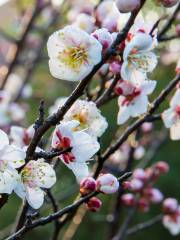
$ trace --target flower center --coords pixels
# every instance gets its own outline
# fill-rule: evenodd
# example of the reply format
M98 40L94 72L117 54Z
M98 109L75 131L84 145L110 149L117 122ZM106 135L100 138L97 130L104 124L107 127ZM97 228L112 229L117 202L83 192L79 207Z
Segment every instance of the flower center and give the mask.
M29 187L35 187L36 185L34 179L35 178L33 174L32 168L29 164L28 166L25 166L21 172L21 177L23 182L29 185Z
M82 64L84 64L88 63L88 55L86 49L82 46L76 46L74 47L70 47L66 49L65 48L63 52L59 52L59 57L58 55L59 60L63 62L63 63L67 65L71 68L73 69L77 69L81 67Z
M122 103L122 105L129 105L135 98L141 94L141 89L140 89L136 87L135 86L133 93L129 95L127 95Z

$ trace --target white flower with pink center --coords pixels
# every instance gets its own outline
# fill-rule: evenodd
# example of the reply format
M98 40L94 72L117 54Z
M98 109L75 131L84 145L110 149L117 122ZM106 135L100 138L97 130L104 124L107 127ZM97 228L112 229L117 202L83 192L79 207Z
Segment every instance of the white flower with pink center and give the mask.
M33 127L33 125L30 126L30 127L26 129L18 126L12 126L10 130L10 136L11 142L17 146L21 147L28 146L33 136L35 131Z
M143 33L137 33L132 39L126 46L123 55L123 61L124 61L121 68L121 77L125 80L126 80L130 81L135 71L139 71L145 74L146 74L153 71L157 64L157 56L152 52L153 44L153 39L149 34Z
M100 62L102 57L102 46L99 41L94 38L84 31L74 26L71 25L53 33L49 38L47 44L48 54L50 59L49 62L49 66L51 74L56 78L64 80L73 81L79 81L81 80L90 73L94 66Z
M22 199L26 199L29 204L32 208L37 209L41 207L44 201L44 196L45 194L43 189L47 189L52 187L55 184L56 180L56 175L54 170L50 164L44 162L44 160L40 159L36 161L33 160L27 163L20 173L21 179L14 190L17 195Z
M108 124L106 120L102 115L100 111L97 107L95 103L91 101L81 100L77 100L68 111L65 115L64 117L64 121L78 120L79 124L76 129L79 130L85 130L88 134L93 136L94 137L100 137L104 133L108 126ZM51 114L57 111L59 107L60 107L64 104L67 99L68 98L58 98L55 103L50 109L50 114Z
M118 124L122 124L126 122L130 117L137 117L147 112L149 103L148 96L150 94L154 91L156 85L156 81L150 81L144 80L144 76L141 72L136 72L134 75L135 79L130 83L130 81L127 86L125 85L124 89L122 89L122 94L124 95L120 95L118 101L119 106L119 110L117 122ZM132 87L129 86L132 85Z
M26 156L24 151L14 145L9 145L9 141L8 137L4 131L0 130L0 193L4 193L11 194L12 192L15 188L18 182L19 178L19 177L18 173L16 169L22 166L25 162L24 160Z
M173 97L170 102L170 108L166 110L162 113L162 118L166 128L170 129L170 136L172 140L179 140L180 138L180 89L178 89Z
M78 131L75 129L79 126L79 122L74 120L75 121L61 122L61 124L57 126L53 134L52 143L52 148L60 150L65 149L69 149L68 153L61 154L59 157L66 166L73 171L79 183L83 178L85 178L89 175L88 166L86 162L90 160L93 156L99 149L99 144L96 139L87 134L85 131Z

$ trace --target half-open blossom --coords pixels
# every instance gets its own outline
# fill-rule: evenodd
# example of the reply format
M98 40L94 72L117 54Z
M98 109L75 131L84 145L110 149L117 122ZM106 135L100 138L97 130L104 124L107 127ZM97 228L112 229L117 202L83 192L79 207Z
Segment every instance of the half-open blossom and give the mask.
M73 121L63 122L61 122L61 124L57 126L53 134L52 143L52 147L59 150L66 149L70 149L67 153L61 154L59 157L68 168L72 170L76 177L78 181L80 181L84 178L85 178L89 175L87 163L86 162L90 160L93 155L98 151L100 146L96 139L87 134L85 131L74 131L79 124L79 122L74 120Z
M100 175L97 179L97 190L103 193L107 194L111 194L117 192L117 191L119 187L119 183L116 177L111 174L104 174Z
M67 26L60 30L53 33L49 38L47 44L48 54L50 59L49 62L49 66L51 74L55 77L63 80L74 81L79 81L83 79L90 72L94 66L100 62L102 57L102 46L99 41L94 38L84 31L74 26Z
M121 77L125 80L130 80L134 71L139 71L145 74L153 71L157 64L157 56L152 52L153 44L153 38L148 34L142 33L138 33L126 46L123 55L123 59L124 61L121 68Z
M76 129L79 130L86 130L87 133L95 137L100 137L105 131L108 126L108 124L105 118L101 114L100 110L97 108L95 103L91 101L81 100L77 100L68 111L65 115L64 117L64 121L68 121L75 120L79 121L79 124ZM50 110L50 114L56 112L58 108L62 106L67 98L61 98L57 99L54 105Z
M165 127L170 129L170 136L172 140L179 140L180 138L180 89L177 89L176 93L175 94L171 100L170 103L170 108L166 110L162 113L162 118L165 125Z
M51 166L50 164L44 162L44 160L40 159L36 161L33 160L27 163L20 173L21 179L16 187L14 191L20 198L25 199L27 200L29 204L32 208L37 209L41 207L44 201L44 196L45 194L43 189L50 188L55 184L56 180L56 175L54 170Z
M9 141L8 137L4 131L0 130L0 193L5 193L10 194L15 188L18 182L19 178L19 177L18 173L16 169L20 167L24 164L25 154L26 153L19 148L13 145L9 145Z
M10 138L13 144L17 145L15 146L23 147L29 145L30 142L33 136L35 131L33 127L33 125L30 126L30 127L26 129L18 126L12 126L10 130Z
M128 91L119 97L118 102L119 106L119 110L117 122L118 124L122 124L126 122L130 117L137 117L147 112L148 108L149 101L148 100L148 95L152 93L154 90L156 85L156 81L150 81L144 80L144 75L139 72L135 72L137 73L133 75L136 76L137 80L134 80L131 84L130 82L130 87L126 89Z
M140 7L141 1L139 0L127 0L129 1L125 0L116 0L116 5L120 12L125 13L133 11L136 9Z
M94 191L95 191L96 187L96 181L95 179L91 177L88 177L84 179L80 182L80 192L82 196L84 196Z

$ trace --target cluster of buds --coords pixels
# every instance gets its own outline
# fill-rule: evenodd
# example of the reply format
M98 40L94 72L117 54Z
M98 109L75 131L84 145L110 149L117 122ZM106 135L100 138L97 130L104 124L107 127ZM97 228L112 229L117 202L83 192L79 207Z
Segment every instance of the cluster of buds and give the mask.
M163 209L162 210L164 215L163 218L163 225L169 230L172 235L176 235L180 233L180 207L177 200L173 198L168 198L164 200L162 206Z
M80 182L80 192L81 196L85 196L91 193L96 192L100 192L104 194L111 194L115 193L118 189L119 187L119 183L116 177L111 174L102 174L95 180L94 178L90 177L88 177L84 179ZM101 201L96 197L92 197L86 204L87 209L93 212L95 212L99 211L102 205Z
M131 191L131 193L123 194L121 198L122 203L126 206L128 207L132 207L137 206L138 210L142 212L147 212L149 209L151 204L156 204L160 203L163 199L163 194L157 188L153 188L155 183L161 175L167 173L169 169L169 167L167 163L163 162L157 162L156 164L151 167L147 168L144 170L139 168L134 171L132 180L127 182L123 182L123 188Z

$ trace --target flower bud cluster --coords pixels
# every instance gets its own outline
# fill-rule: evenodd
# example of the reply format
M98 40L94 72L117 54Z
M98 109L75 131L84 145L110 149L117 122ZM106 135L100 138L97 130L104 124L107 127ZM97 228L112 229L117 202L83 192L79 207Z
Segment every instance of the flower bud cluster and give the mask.
M90 177L88 177L84 179L80 182L80 192L81 196L85 196L91 193L96 192L100 192L104 194L112 194L116 192L117 191L119 187L119 183L116 177L115 177L111 174L102 174L95 180L94 178ZM93 212L99 211L102 205L101 201L96 197L92 197L86 204L87 209Z
M128 207L138 206L139 211L143 212L147 212L149 209L151 204L156 204L160 203L163 199L163 195L160 190L154 187L154 185L161 175L162 175L168 172L169 168L168 164L162 161L157 163L151 167L145 169L145 170L140 168L135 170L133 173L133 176L131 181L125 182L123 184L123 188L131 191L131 193L127 193L122 195L121 200L124 205Z

